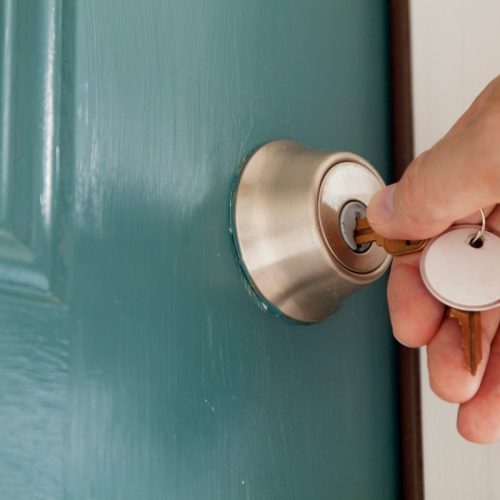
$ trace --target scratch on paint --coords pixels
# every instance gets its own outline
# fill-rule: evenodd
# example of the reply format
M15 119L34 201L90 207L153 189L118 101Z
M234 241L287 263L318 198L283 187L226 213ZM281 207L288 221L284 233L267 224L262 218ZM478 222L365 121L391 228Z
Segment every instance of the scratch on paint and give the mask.
M213 413L215 413L215 407L211 405L211 403L206 399L204 399L204 401Z

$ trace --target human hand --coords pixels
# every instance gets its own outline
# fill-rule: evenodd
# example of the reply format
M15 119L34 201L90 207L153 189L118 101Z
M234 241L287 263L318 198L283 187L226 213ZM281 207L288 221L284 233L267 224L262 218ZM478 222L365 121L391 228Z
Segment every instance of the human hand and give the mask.
M455 223L481 223L480 208L487 214L487 229L500 235L500 77L496 77L485 89L466 112L440 141L413 161L399 182L385 188L377 193L369 204L367 215L371 226L376 232L388 238L419 239L434 237ZM388 287L389 310L395 337L403 344L410 347L427 346L430 385L435 393L444 400L460 404L457 421L458 431L468 440L479 443L488 443L500 439L500 308L481 312L483 357L475 376L471 376L465 366L461 342L461 330L457 321L444 315L445 306L430 295L422 281L419 270L419 254L396 258L393 262Z

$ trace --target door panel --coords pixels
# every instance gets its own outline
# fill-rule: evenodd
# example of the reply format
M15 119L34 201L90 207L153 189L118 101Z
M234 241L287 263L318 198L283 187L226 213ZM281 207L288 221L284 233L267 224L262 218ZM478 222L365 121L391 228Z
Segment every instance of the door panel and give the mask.
M46 38L53 55L53 82L46 83L58 99L53 127L54 155L47 164L60 176L48 196L59 208L53 225L62 236L56 237L56 283L63 283L53 299L41 299L7 289L0 299L2 404L0 409L3 491L6 498L144 499L258 499L397 498L399 489L397 398L394 348L389 331L383 279L351 298L331 319L314 326L295 326L258 309L238 266L229 229L229 199L234 178L245 157L259 144L279 137L300 140L312 147L351 150L369 159L388 178L389 145L387 8L383 1L252 1L77 1L47 0L39 3L49 26ZM14 28L32 14L32 1L15 2L17 15L8 22ZM46 122L41 122L43 144L48 144ZM31 196L34 207L43 206L40 197ZM19 43L8 52L16 57ZM13 3L3 0L3 12Z

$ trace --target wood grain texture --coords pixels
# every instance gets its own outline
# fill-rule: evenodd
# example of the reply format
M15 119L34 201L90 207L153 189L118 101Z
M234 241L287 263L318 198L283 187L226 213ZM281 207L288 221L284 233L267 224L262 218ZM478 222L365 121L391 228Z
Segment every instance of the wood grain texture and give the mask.
M18 307L37 322L36 337L47 349L37 348L31 337L35 327L25 324L28 345L34 344L17 376L28 373L30 356L65 360L59 364L47 363L25 379L31 396L45 386L34 374L60 384L48 393L55 424L49 431L29 420L27 443L41 433L53 482L42 491L40 475L25 483L6 483L12 498L127 499L262 499L399 498L400 485L396 356L386 311L383 279L354 296L329 321L310 327L291 325L259 310L253 303L236 260L229 230L229 200L232 181L245 156L261 143L276 138L298 139L313 147L350 150L369 158L387 180L390 162L388 12L383 1L239 1L91 0L64 2L61 23L64 43L62 54L62 100L64 112L63 169L74 170L65 186L71 245L67 245L68 283L65 308L47 308L46 322L30 302ZM3 371L10 373L20 355L13 335L4 327ZM33 407L14 395L14 383L1 420L22 416ZM23 458L14 451L20 433L8 442L7 464L18 464ZM34 451L30 458L42 469L44 462Z

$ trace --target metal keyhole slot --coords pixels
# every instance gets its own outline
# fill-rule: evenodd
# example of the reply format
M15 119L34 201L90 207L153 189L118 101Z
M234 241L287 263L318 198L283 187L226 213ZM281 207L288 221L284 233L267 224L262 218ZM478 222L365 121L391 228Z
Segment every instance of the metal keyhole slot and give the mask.
M340 215L340 225L341 233L346 243L350 249L357 253L363 253L371 247L371 243L367 243L359 245L354 241L354 236L357 220L364 218L366 215L367 206L357 200L353 200L346 203L341 210Z
M299 322L312 323L322 320L337 309L345 297L381 276L390 264L391 258L379 246L369 244L358 247L354 241L356 218L362 217L371 198L384 184L376 170L364 159L351 153L316 151L292 141L273 141L259 148L242 167L232 198L232 231L240 263L256 293L282 315Z

